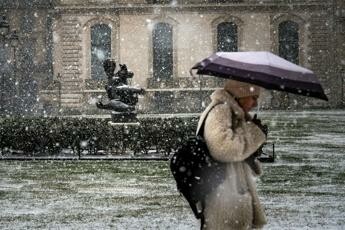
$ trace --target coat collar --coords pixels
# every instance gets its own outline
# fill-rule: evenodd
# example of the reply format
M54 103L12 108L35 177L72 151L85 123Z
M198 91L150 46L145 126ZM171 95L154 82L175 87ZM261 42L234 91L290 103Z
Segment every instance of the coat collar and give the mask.
M211 96L211 101L212 99L211 105L214 101L215 104L224 103L229 105L230 107L234 112L238 118L244 119L245 117L245 113L238 103L235 99L233 95L229 92L223 89L218 89L220 90L216 90Z
M211 98L211 102L205 110L201 115L198 124L196 135L198 135L202 126L202 125L208 114L212 108L219 104L228 104L230 108L231 108L238 119L245 119L246 116L245 113L238 103L231 94L227 91L223 89L219 89L212 93Z

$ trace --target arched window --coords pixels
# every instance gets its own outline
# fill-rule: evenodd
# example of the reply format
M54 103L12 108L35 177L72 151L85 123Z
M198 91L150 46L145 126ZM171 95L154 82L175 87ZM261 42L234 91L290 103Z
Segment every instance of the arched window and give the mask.
M283 58L296 64L300 63L299 62L299 27L297 23L292 21L287 20L289 21L284 21L280 23L278 28L279 40L279 55Z
M170 78L173 74L173 29L171 25L167 23L157 23L154 27L152 35L153 47L153 78Z
M236 24L232 22L223 22L217 25L217 51L231 52L235 52L238 51L238 29Z
M104 24L97 24L91 27L91 78L96 80L105 79L106 79L106 75L103 68L103 61L111 57L111 29L108 25Z

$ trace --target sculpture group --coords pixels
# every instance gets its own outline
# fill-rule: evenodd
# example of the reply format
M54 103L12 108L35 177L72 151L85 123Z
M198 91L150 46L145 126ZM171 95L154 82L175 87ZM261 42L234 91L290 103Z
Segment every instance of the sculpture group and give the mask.
M138 101L138 95L144 93L144 89L130 86L128 84L128 78L133 78L134 74L130 71L128 71L126 64L120 64L120 69L115 73L116 66L116 62L111 59L104 60L103 67L108 79L105 89L109 100L105 105L102 101L97 101L96 106L101 109L113 110L112 117L114 122L128 122L136 120L136 116L135 107Z

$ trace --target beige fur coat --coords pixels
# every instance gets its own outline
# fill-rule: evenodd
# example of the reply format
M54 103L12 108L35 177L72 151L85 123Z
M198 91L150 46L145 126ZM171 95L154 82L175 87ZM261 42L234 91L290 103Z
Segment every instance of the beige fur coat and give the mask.
M211 96L212 102L201 116L197 131L198 134L204 119L204 137L210 151L211 156L216 160L227 163L226 170L226 177L223 183L217 187L217 189L209 194L206 199L204 212L205 222L203 229L221 230L230 229L244 229L261 228L266 222L265 214L257 195L255 182L253 177L261 174L261 169L260 164L256 159L253 170L244 160L253 154L264 142L266 138L263 132L251 121L247 121L245 113L233 97L226 90L216 90Z

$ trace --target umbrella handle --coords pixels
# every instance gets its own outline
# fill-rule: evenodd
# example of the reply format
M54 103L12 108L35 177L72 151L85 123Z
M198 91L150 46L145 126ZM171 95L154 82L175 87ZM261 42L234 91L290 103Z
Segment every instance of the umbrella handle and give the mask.
M193 69L191 68L189 72L193 79L194 78L195 80L196 76L193 72Z

